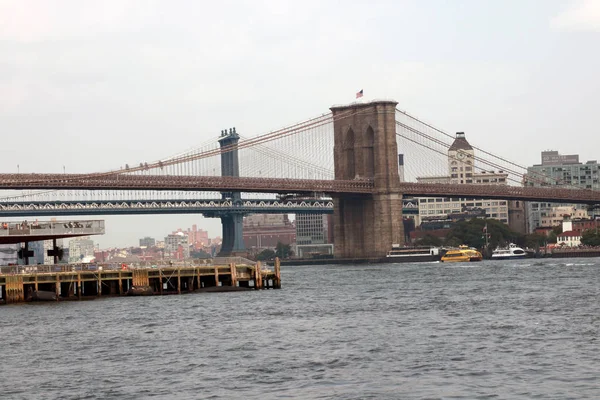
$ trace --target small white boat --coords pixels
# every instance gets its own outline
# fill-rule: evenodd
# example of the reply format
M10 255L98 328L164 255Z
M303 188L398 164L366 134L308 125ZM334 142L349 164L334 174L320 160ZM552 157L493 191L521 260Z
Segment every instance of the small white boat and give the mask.
M525 250L510 242L508 248L498 248L494 250L492 254L491 259L495 260L518 259L526 258L527 254Z

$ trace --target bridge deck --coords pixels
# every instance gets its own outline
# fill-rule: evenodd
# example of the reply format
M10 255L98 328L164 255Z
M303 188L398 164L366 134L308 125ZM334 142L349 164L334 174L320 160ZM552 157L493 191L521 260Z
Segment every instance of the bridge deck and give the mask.
M122 173L113 172L101 174L0 174L0 189L63 189L110 190L160 190L205 191L257 192L268 193L299 193L308 194L317 192L333 195L362 195L375 193L376 189L372 181L360 179L348 180L324 180L215 176L129 175ZM400 182L397 189L401 194L413 196L489 198L573 203L600 204L600 192L586 189L564 189L556 187L539 188L502 185L436 184Z

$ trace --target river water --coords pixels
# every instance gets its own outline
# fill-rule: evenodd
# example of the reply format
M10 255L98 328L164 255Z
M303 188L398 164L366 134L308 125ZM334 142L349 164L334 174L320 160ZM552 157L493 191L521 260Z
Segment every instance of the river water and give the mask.
M600 399L600 259L565 259L555 260L488 261L468 264L421 263L417 264L282 267L282 290L200 294L143 298L112 298L90 301L0 306L0 399L236 399L268 399L285 398L314 399Z

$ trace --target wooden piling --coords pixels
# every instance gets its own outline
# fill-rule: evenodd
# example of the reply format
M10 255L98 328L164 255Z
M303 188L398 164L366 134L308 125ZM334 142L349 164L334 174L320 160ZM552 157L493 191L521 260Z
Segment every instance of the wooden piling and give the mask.
M6 276L6 303L10 304L22 302L25 300L24 294L23 277L21 276Z
M273 287L280 290L281 286L280 265L280 260L277 256L274 263L275 277L273 284Z
M163 281L162 270L159 270L159 292L161 296L163 293Z
M236 265L235 263L231 263L229 264L231 279L231 286L237 286L237 270Z
M177 293L180 294L181 294L181 269L179 266L177 269Z
M263 285L262 270L261 272L262 267L260 261L254 266L254 277L255 285L254 285L256 290L262 289Z
M139 286L140 287L149 286L149 279L148 270L142 269L135 269L134 271L133 269L132 279L133 283L132 281L133 286L137 287Z

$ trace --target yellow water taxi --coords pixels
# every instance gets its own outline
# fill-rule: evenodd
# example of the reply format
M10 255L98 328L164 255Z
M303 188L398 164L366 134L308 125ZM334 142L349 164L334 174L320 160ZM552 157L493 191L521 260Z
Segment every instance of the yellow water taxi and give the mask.
M459 249L448 250L445 254L441 259L442 262L464 262L481 261L483 258L481 253L475 249L464 246L460 246Z

